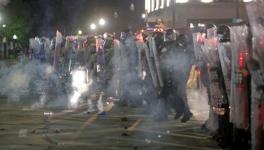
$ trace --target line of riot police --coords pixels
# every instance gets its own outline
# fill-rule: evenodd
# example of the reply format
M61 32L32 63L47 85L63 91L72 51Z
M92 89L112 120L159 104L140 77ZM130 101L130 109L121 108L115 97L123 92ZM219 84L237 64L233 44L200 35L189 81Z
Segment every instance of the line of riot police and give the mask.
M132 46L138 50L134 50L130 49L129 52L134 51L137 57L137 58L131 60L136 60L137 63L132 65L137 66L137 78L134 79L133 83L139 83L136 87L140 88L139 94L141 98L146 101L146 113L151 113L156 121L164 121L168 119L168 115L172 113L172 109L176 112L175 120L181 118L182 123L188 121L193 115L190 110L187 100L186 85L192 65L194 61L192 43L190 36L185 35L176 33L176 31L172 29L169 29L164 32L157 31L149 32L139 32L137 36L137 42ZM124 44L128 47L128 43L132 39L126 39ZM130 33L122 33L127 35ZM136 91L135 88L130 89Z
M29 59L40 64L45 64L53 66L56 75L60 78L60 82L66 86L60 86L66 94L70 94L72 90L70 84L73 78L73 72L77 70L85 72L85 82L87 83L92 82L93 84L89 88L89 92L83 95L84 99L90 94L95 93L99 90L101 91L104 90L112 77L110 60L111 60L113 52L113 36L109 34L105 34L104 36L99 35L97 36L93 35L89 36L85 35L68 36L64 37L58 30L56 35L53 39L45 38L38 38L38 37L30 39L29 52Z
M204 85L208 92L210 111L209 119L203 126L203 128L212 131L213 128L214 137L222 147L229 147L229 149L243 149L262 150L264 143L264 132L263 85L263 72L263 35L264 30L263 25L263 12L264 2L259 0L246 4L249 17L249 24L218 25L208 25L204 28L193 29L193 37L195 52L196 64L201 73L200 76L200 80ZM213 127L210 126L210 122L214 122Z

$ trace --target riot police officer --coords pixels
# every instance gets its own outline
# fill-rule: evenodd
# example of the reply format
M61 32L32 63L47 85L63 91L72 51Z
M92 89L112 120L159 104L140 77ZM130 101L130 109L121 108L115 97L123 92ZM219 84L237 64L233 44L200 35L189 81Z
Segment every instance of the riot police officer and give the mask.
M161 74L164 84L164 85L161 91L161 96L165 103L165 107L170 108L170 106L176 111L175 120L176 120L182 117L181 121L184 122L188 121L193 115L190 110L187 100L186 86L193 61L193 57L191 43L188 42L186 35L182 34L177 34L175 30L171 29L167 29L165 33L164 39L165 43L164 44L164 48L159 52L160 58L160 64Z

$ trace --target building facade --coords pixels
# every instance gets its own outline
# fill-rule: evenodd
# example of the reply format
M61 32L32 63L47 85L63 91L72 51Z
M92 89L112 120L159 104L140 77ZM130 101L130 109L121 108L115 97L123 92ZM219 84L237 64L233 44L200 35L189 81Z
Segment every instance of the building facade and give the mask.
M241 20L247 21L247 15L246 10L244 4L241 0L145 0L145 10L148 15L147 16L146 21L151 22L155 22L158 18L162 20L166 26L170 27L174 27L177 29L185 29L191 26L195 26L197 25L210 23L215 24L231 23L238 18L243 19Z

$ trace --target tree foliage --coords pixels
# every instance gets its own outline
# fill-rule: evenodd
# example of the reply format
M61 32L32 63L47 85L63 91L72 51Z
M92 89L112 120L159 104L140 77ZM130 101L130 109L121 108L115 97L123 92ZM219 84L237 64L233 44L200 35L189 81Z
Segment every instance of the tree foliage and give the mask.
M6 6L1 8L1 13L2 19L0 29L1 27L1 33L0 33L2 38L5 37L9 40L12 40L13 35L17 35L18 39L17 40L18 42L25 46L28 44L28 39L30 35L30 16L31 16L30 12L30 8L29 3L26 2L26 0L13 0ZM5 24L6 26L5 28L1 25Z

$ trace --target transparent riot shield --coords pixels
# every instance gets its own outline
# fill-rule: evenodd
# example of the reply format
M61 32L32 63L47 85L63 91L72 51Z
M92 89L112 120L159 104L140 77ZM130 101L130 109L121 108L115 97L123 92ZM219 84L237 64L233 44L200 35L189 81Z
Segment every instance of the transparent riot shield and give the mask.
M250 64L249 67L252 78L252 85L251 108L252 112L251 113L251 124L252 146L252 150L260 150L264 149L264 96L263 98L264 90L264 54L264 1L260 0L256 0L256 1L249 3L245 4L248 12L250 22L250 26L252 30L253 42L252 55L252 59Z
M62 34L61 32L57 31L56 34L56 42L54 54L53 61L54 70L55 69L58 73L60 68L59 64L60 60L61 48L61 44L63 39Z
M211 100L210 104L218 115L224 115L225 111L224 107L228 104L226 96L225 91L223 80L222 68L221 67L220 60L218 52L218 45L219 43L217 39L217 27L213 27L207 30L207 39L205 39L204 44L201 48L202 48L202 52L204 57L207 62L209 75L210 85Z
M228 104L228 100L226 92L224 79L219 55L218 46L219 44L217 36L217 30L216 26L212 26L214 27L208 29L206 34L204 33L194 33L193 36L194 46L196 59L198 59L198 66L200 61L203 65L201 74L200 79L205 80L203 83L206 86L209 98L210 111L209 114L209 119L206 124L207 128L208 128L212 131L216 131L216 135L221 139L219 144L221 145L227 143L230 132L229 129L229 122L228 114L229 116Z
M65 72L71 73L74 68L75 64L76 56L76 51L75 53L77 45L76 38L75 36L67 36L66 39L65 49L65 53L67 68L66 67L67 71Z
M229 100L230 100L231 92L231 71L232 63L231 65L232 59L232 53L230 39L230 27L226 26L220 26L218 29L218 39L219 43L218 46L218 50L221 66L224 79L226 91L228 99Z
M198 33L193 33L193 39L194 49L195 59L198 61L202 61L202 55L203 57L201 46L204 42L206 34L205 33L197 32Z
M235 128L244 129L248 129L249 127L249 83L248 81L249 79L247 67L246 65L249 54L249 49L247 40L248 38L248 28L245 24L241 26L235 26L231 28L231 36L232 58L232 77L230 105L230 120L233 124Z
M196 66L198 69L200 73L199 74L199 80L202 84L199 85L201 89L202 87L206 88L206 89L208 96L208 103L210 108L209 111L209 115L205 125L211 132L216 132L219 127L218 118L218 116L214 113L213 108L213 106L211 106L211 102L210 85L209 77L208 66L207 64L210 62L204 52L202 48L203 44L204 45L206 38L206 34L204 31L200 31L192 34L193 37L194 51L196 62Z

